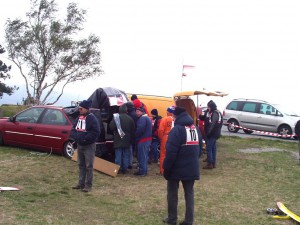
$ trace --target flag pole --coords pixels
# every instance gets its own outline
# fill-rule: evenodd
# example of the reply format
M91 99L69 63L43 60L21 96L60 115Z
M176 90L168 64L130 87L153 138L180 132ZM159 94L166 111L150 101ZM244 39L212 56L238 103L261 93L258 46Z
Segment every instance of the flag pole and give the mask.
M182 60L182 66L181 79L181 90L182 92L182 88L183 78L183 58Z

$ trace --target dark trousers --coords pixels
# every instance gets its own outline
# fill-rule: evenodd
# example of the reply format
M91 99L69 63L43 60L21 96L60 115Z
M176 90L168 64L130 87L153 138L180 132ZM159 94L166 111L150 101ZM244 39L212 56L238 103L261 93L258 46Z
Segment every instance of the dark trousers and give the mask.
M94 142L93 144L87 145L78 145L78 156L79 176L79 185L84 187L84 186L88 187L92 187L93 181L93 167L95 155L96 145Z
M169 222L174 223L178 222L177 221L177 216L178 198L179 180L168 180L167 185L167 192L168 212L168 216ZM190 180L188 181L181 181L184 189L185 205L186 210L185 213L185 223L189 224L193 224L194 216L194 180Z

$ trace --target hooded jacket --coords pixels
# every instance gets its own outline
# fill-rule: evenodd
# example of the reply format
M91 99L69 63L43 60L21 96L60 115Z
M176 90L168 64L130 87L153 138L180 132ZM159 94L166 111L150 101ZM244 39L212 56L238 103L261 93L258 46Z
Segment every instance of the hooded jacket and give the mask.
M201 132L198 127L193 124L193 119L189 116L187 112L181 112L177 117L174 123L174 127L172 128L169 134L166 146L166 155L163 164L164 173L164 177L168 180L200 180L200 170L199 157L201 153L201 149L200 147L202 140Z
M216 104L212 101L209 101L207 105L211 108L211 111L207 111L206 113L205 124L205 134L207 138L213 138L218 139L221 135L221 130L223 123L223 117L221 113L217 108Z
M150 141L152 140L152 122L150 118L145 114L144 114L138 118L137 123L135 135L136 135L136 143L138 143Z
M109 127L114 133L114 148L129 148L134 138L135 130L135 125L133 120L127 113L127 109L126 104L123 104L119 109L119 116L120 120L121 128L125 134L125 135L122 139L118 132L116 124L114 119L110 121Z

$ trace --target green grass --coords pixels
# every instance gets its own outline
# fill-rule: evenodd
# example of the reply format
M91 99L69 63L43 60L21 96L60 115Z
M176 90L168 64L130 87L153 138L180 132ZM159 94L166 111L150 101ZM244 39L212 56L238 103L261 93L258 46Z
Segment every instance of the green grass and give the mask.
M12 116L21 111L26 109L31 106L23 105L1 105L0 108L0 117L8 117Z
M159 170L159 166L152 163L149 167L149 175L145 177L134 177L132 173L113 178L99 172L95 171L94 176L94 186L92 192L86 193L71 189L71 186L77 183L78 170L77 163L58 155L37 155L28 150L1 146L0 151L0 186L21 186L21 191L0 192L0 224L88 224L119 225L123 224L134 225L138 224L153 225L162 224L162 220L167 215L166 196L166 182L163 177L155 175ZM235 225L259 224L268 225L297 224L290 220L276 220L266 213L267 208L275 208L277 201L281 201L291 210L300 216L300 194L299 190L300 182L300 168L298 159L295 155L297 151L297 142L286 142L279 140L243 139L236 137L222 137L218 142L218 161L217 168L213 170L201 170L201 180L195 183L195 225ZM279 152L245 153L239 151L248 148L260 149L269 148L283 149ZM184 201L182 187L180 187L180 192L178 211L180 220L184 219ZM202 161L205 155L200 160L203 167Z

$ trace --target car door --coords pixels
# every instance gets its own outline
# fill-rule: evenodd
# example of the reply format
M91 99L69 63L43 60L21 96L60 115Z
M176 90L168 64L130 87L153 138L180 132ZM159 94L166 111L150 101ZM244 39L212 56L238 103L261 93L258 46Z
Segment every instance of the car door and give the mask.
M259 115L257 119L257 129L259 130L271 132L277 132L277 128L279 117L277 114L278 114L277 109L272 106L272 105L265 103L261 103L260 106L260 111Z
M258 116L256 112L257 112L257 107L258 107L256 102L250 102L246 101L242 107L242 108L238 116L239 117L240 125L244 128L253 129L257 129L257 116Z
M64 144L68 139L72 128L72 124L67 118L64 112L58 109L54 109L48 108L43 114L39 122L36 127L34 135L36 147L43 150L48 152L52 151L56 153L62 153Z
M14 145L22 147L31 147L33 146L35 141L34 134L40 115L42 114L43 108L32 107L20 113L13 117L13 120L11 120L6 124L6 128L4 132L4 139L6 144L10 145Z

